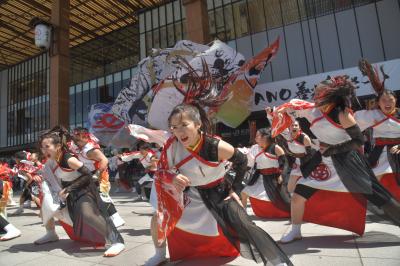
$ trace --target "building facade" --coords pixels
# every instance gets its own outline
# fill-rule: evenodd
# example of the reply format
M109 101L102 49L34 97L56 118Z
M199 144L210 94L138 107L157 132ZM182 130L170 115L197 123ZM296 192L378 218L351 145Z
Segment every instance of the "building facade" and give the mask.
M281 44L278 55L263 73L259 85L293 80L303 77L356 67L360 58L366 58L372 63L385 62L400 59L400 2L396 0L312 0L207 0L210 39L220 39L248 58L255 55L271 42L280 36ZM85 126L89 105L101 102L112 102L122 88L128 85L135 72L138 61L150 54L152 48L164 48L172 46L178 41L187 38L185 6L181 0L174 0L151 9L141 10L136 23L81 44L71 49L71 74L69 87L70 127ZM49 60L46 52L0 72L0 125L0 150L8 151L34 143L40 133L49 127ZM230 129L220 126L222 136L231 139L242 138L249 135L249 125L246 121L239 129ZM260 113L255 112L250 119L263 118ZM390 89L400 90L400 83Z

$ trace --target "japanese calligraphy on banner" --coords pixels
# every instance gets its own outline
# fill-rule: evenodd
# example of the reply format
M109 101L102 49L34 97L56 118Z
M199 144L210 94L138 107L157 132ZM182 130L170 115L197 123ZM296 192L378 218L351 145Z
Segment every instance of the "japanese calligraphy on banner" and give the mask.
M357 96L361 96L374 94L367 77L363 77L357 66L352 68L351 68L328 72L307 76L291 79L268 83L259 84L255 89L255 94L253 104L252 111L260 111L269 106L278 106L294 98L310 101L312 101L314 88L319 82L326 79L330 76L343 75L348 75L357 87ZM400 90L400 59L397 59L373 64L374 67L383 65L385 74L387 74L389 78L385 81L386 88L393 90Z

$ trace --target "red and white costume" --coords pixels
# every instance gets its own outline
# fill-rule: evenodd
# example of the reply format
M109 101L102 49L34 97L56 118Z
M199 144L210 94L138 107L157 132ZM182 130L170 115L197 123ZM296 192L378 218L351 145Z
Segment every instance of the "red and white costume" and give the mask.
M298 180L297 184L302 184L319 190L307 201L305 209L304 220L315 223L339 228L351 231L361 235L364 233L366 212L366 200L358 194L349 192L342 182L333 164L331 157L324 157L323 155L321 164L306 178L303 177ZM311 123L310 129L319 141L330 145L334 145L342 143L351 139L344 129L324 113L313 107L300 110L294 110L291 115L298 117L304 117Z
M396 145L400 144L400 120L398 116L385 114L379 109L375 109L373 110L363 110L355 112L355 118L362 132L363 131L368 128L373 128L373 138L376 146L384 146L378 159L375 165L371 165L372 169L377 177L381 177L380 181L384 187L386 187L393 195L398 200L400 200L400 187L397 183L395 174L399 175L399 173L394 173L394 171L389 163L388 156L388 145Z
M203 257L232 257L238 255L238 251L234 248L223 234L214 217L204 203L198 191L195 187L212 187L222 182L226 173L225 164L222 162L210 162L205 160L196 153L187 149L174 138L170 138L164 147L165 161L171 171L182 174L190 179L190 186L184 194L182 200L184 207L183 211L173 230L167 238L171 260L174 260ZM162 213L172 218L172 213Z
M291 216L287 210L283 210L275 206L271 201L267 194L263 183L264 181L262 175L280 174L280 172L278 160L278 156L263 150L258 144L252 146L247 154L248 160L248 165L253 168L255 164L260 171L260 176L257 180L253 185L249 185L244 188L243 193L246 193L249 197L250 202L253 210L256 216L266 218L285 218Z
M9 176L13 174L13 171L9 168L8 164L4 163L6 164L0 164L0 182L2 182L1 190L0 207L0 215L7 219L7 213L6 208L12 192L12 182Z
M155 151L151 150L150 149L146 155L147 156L143 156L140 151L132 151L134 152L125 153L121 155L121 160L124 162L128 162L134 159L138 159L147 172L144 176L139 179L138 182L141 186L142 185L146 182L152 182L151 187L150 199L150 203L154 209L157 209L157 203L155 188L153 181L154 181L154 177L155 169L151 169L151 168L154 164L152 159L157 158L156 153Z

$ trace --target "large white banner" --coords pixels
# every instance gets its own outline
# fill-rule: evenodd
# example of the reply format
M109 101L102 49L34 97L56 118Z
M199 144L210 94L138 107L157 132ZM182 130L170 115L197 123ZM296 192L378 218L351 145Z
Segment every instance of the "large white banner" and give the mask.
M351 68L328 72L307 76L286 80L268 83L260 84L255 88L255 93L252 111L260 111L269 106L277 106L294 98L312 101L313 92L316 85L330 76L343 75L348 75L358 88L357 91L357 95L360 96L374 94L367 77L363 77L358 67ZM397 59L373 64L373 66L384 66L384 71L389 77L385 82L385 87L392 90L400 90L400 59Z

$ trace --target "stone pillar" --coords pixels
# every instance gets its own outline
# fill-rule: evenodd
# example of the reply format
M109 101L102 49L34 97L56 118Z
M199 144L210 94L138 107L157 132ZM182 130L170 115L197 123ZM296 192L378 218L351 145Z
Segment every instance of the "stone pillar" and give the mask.
M56 125L62 125L69 128L69 74L70 70L69 47L69 31L70 23L69 19L70 9L70 0L52 0L51 18L50 22L53 26L52 36L53 38L53 42L50 49L50 127L54 127Z
M207 0L183 0L183 4L185 8L186 12L186 26L188 39L194 42L199 43L206 44L211 41L209 31L209 27L207 7Z

